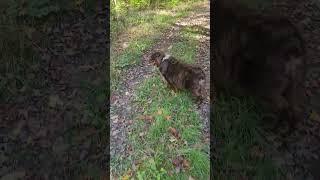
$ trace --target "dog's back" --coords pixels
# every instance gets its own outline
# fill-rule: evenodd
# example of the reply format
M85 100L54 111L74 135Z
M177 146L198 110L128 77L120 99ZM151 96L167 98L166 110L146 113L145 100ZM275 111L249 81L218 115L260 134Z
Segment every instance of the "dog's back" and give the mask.
M190 91L193 95L197 97L201 97L204 93L205 79L205 74L201 68L193 65L187 64L182 63L175 59L175 58L171 57L171 58L167 60L168 65L166 73L164 73L164 75L168 81L179 89L186 89Z
M180 62L176 59L172 57L169 58L160 65L160 71L167 81L178 89L182 89L185 88L186 81L186 77L189 77L190 75L190 67Z
M193 65L187 64L180 62L175 58L162 52L154 52L150 57L150 62L153 62L159 69L162 75L168 83L172 89L173 88L179 90L185 89L191 91L193 95L197 98L202 98L203 92L204 94L205 75L202 69Z

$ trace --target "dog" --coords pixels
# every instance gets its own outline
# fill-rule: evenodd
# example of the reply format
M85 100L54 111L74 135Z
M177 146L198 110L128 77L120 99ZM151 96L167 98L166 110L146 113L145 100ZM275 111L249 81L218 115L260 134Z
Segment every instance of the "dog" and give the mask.
M190 91L197 101L201 101L204 99L205 87L205 74L203 70L199 67L193 65L182 63L172 56L160 51L155 51L150 57L149 61L154 65L158 67L160 72L171 89L175 91L184 89Z

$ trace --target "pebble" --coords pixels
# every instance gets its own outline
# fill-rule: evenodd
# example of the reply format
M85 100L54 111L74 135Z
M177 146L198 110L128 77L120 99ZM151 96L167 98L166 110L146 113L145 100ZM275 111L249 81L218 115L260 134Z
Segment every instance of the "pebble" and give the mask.
M113 115L115 116L111 116L112 121L113 120L118 118L118 115Z
M120 131L118 130L116 130L112 132L112 136L116 136Z

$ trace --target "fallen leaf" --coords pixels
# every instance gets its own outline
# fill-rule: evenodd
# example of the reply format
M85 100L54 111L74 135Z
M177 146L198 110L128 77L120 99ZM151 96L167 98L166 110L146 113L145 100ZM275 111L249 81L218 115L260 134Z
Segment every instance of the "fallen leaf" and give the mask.
M163 114L162 113L162 110L160 108L157 113L159 115Z
M175 166L179 166L181 163L181 157L180 156L172 160L173 165Z
M149 115L143 115L138 118L145 121L146 121L150 123L154 121L153 117Z
M185 169L189 169L190 167L190 163L185 159L183 159L182 164Z
M166 116L165 119L169 121L170 119L171 121L171 116Z
M175 128L169 127L169 131L175 138L179 139L180 137L179 133L178 132Z
M191 176L189 176L188 180L193 180L195 179Z
M150 122L154 121L153 117L151 116L146 116L145 119L146 120Z

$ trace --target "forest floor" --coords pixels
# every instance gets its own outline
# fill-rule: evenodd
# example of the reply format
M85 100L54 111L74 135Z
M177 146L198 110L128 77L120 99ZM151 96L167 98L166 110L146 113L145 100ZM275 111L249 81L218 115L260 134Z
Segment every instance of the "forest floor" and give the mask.
M0 85L1 92L0 115L0 179L70 179L95 178L99 179L106 176L107 157L106 153L108 141L106 118L107 89L106 76L106 40L107 35L105 26L108 21L105 14L107 8L102 4L98 4L91 13L85 14L78 11L69 11L64 14L52 14L44 21L32 24L0 24L1 60L2 64L1 68Z
M209 85L210 81L209 42L209 19L210 15L209 2L198 2L194 4L182 5L171 10L159 10L143 12L135 18L140 18L144 21L122 33L112 45L111 52L111 79L112 83L111 100L111 140L110 149L112 178L139 177L146 179L153 179L157 177L163 177L175 179L186 179L190 178L201 179L209 179ZM148 58L154 50L163 50L185 62L199 65L204 69L207 79L206 83L207 99L198 106L194 102L188 92L173 93L161 79L158 69L148 63Z

